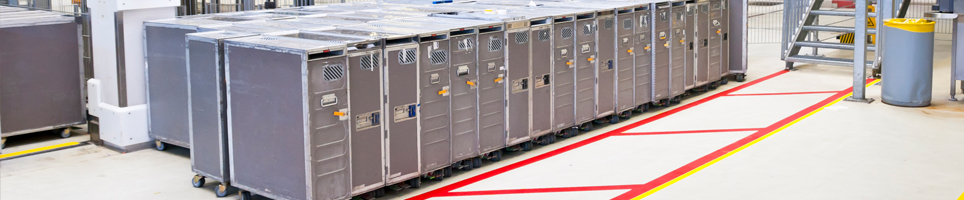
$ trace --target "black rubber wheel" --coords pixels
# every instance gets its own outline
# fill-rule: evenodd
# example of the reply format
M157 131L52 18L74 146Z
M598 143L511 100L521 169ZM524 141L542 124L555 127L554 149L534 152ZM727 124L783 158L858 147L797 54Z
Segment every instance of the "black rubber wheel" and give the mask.
M593 130L593 123L589 122L582 124L579 126L579 130L587 132Z
M196 175L192 178L192 186L196 188L199 188L204 186L205 182L206 181L204 176Z
M409 179L408 184L409 184L411 188L420 188L421 180L421 178L414 178L410 180Z
M242 191L238 193L240 194L239 195L241 200L253 200L252 195L250 192L246 191Z
M380 188L373 191L372 192L372 193L375 198L380 198L385 196L385 192L384 188Z
M613 115L609 116L609 122L610 124L614 124L619 123L620 119L621 118L616 115Z
M476 168L480 168L482 165L482 159L479 157L477 157L472 160L472 165Z
M496 161L501 161L502 157L502 153L500 149L499 151L492 152L491 154L493 155L491 159L490 160L494 161L498 162Z
M462 166L461 170L466 171L468 171L474 169L474 164L472 160L462 160L464 161L460 161L460 163L463 167Z
M550 138L550 142L551 140L550 144L554 143L558 140L557 139L556 135L551 135Z
M729 78L727 77L723 77L725 78L722 78L721 82L720 80L721 85L725 85L728 84L729 80Z
M215 186L215 193L217 197L223 197L227 196L227 194L228 186L227 186L223 184L219 184L216 188Z
M443 173L444 177L451 177L453 173L452 169L451 167L447 167L443 169Z
M533 147L533 143L530 141L528 141L523 143L519 146L521 146L523 151L531 151Z
M660 100L659 103L661 107L669 107L670 101L669 99L662 99L664 100Z
M745 74L737 74L736 77L736 81L739 82L744 82L745 80Z
M161 140L155 140L155 146L156 150L160 151L164 151L166 149L166 145L165 143L160 141Z
M719 86L719 82L717 81L716 81L709 83L708 86L710 89L715 89Z
M72 133L70 128L61 129L59 133L61 138L67 138L71 137Z
M632 117L632 111L625 111L620 114L619 113L619 117L626 119L628 119Z

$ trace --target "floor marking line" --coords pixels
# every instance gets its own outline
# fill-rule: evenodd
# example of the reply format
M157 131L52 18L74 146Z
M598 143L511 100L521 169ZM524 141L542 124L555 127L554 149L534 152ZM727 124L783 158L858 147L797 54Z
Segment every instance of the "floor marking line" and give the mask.
M517 194L546 193L570 192L593 191L622 190L629 190L634 188L638 188L638 185L614 185L612 186L594 186L572 187L543 188L512 189L504 190L469 191L465 192L451 192L435 197L472 196L494 195Z
M740 94L730 94L726 96L763 96L784 95L793 95L814 94L832 94L840 92L838 91L812 91L810 92L797 92L777 93L760 93Z
M649 132L626 132L613 135L616 136L631 136L650 135L654 135L677 134L685 134L704 133L727 132L735 132L758 131L764 128L742 128L740 129L720 129L698 130L676 131L671 131Z
M805 109L770 126L739 141L710 154L683 167L689 166L710 156L716 154L723 154L698 166L667 181L664 180L673 174L678 173L681 168L658 178L650 183L662 183L653 188L643 188L639 190L632 190L613 199L628 199L637 200L642 199L683 179L734 154L767 138L772 135L785 129L810 116L851 96L852 87L842 91L837 94ZM865 86L869 86L879 82L879 80L873 80ZM638 195L629 192L634 191L647 191ZM736 149L729 149L737 144L740 144ZM654 184L647 183L646 186L652 187ZM745 141L748 139L753 139L748 142ZM666 182L659 181L661 179Z
M411 200L422 200L447 194L454 190L495 176L545 159L552 157L606 138L612 135L618 134L637 127L668 116L718 98L759 83L787 73L790 71L782 70L774 73L718 93L713 95L675 108L639 121L629 125L624 126L606 133L601 134L545 153L514 163L480 174L449 185L443 186L434 190L409 198Z
M25 155L39 152L52 150L60 148L78 145L82 144L79 142L69 142L67 143L60 144L49 146L43 147L27 150L16 152L5 154L0 154L0 159Z

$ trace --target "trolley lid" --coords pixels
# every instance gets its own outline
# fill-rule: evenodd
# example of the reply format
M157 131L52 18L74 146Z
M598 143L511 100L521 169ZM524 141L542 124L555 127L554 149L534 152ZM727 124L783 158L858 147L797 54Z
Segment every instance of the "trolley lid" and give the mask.
M225 44L229 46L233 46L253 48L257 48L257 47L274 50L279 50L297 52L308 54L322 53L334 51L344 51L346 44L298 38L267 35L261 35L257 36L229 39L225 40Z
M329 29L333 27L331 26L321 24L303 23L293 22L289 21L275 20L269 20L267 21L254 21L238 23L239 24L243 24L256 26L276 28L280 29L291 30L318 30Z
M211 31L207 32L192 33L188 34L185 36L190 40L206 41L215 42L221 41L227 39L245 37L256 36L259 34L253 33L248 33L232 31Z
M171 19L167 19L148 21L144 22L144 26L163 27L171 28L190 29L206 28L209 27L230 25L232 22L225 21L221 21L211 20L199 18L173 18Z
M58 15L44 15L42 16L38 16L19 18L8 19L6 18L0 17L0 28L22 27L29 26L35 26L57 24L76 23L74 17L69 17Z

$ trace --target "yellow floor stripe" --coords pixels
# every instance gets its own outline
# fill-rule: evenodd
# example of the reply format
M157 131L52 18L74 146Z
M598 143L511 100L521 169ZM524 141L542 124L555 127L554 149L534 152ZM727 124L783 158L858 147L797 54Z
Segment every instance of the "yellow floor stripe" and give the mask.
M771 132L726 154L707 163L676 178L653 189L637 197L633 198L633 200L637 200L642 199L687 177L701 170L742 150L759 142L776 133L781 131L810 116L849 97L853 95L851 94L846 95L803 116ZM866 85L867 86L873 85L880 81L879 79L871 82Z
M964 200L964 193L962 193L962 195L956 200Z
M45 151L77 145L81 144L78 142L70 142L66 143L44 147L28 150L17 152L5 154L0 154L0 159L28 154Z

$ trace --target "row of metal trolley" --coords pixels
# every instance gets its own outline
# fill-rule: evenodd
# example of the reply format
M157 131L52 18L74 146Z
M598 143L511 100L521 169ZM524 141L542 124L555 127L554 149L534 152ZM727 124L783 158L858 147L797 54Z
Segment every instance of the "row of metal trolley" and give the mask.
M77 17L63 13L8 6L0 6L0 149L4 146L7 137L54 130L62 137L68 137L72 134L70 127L86 123L86 109L84 103L84 74L82 65L80 31Z
M239 187L243 198L250 198L251 193L275 199L342 199L383 196L386 189L418 188L423 180L441 180L456 171L481 167L483 160L499 161L506 150L530 150L534 144L552 144L557 136L568 137L592 129L593 122L615 122L651 107L677 103L688 90L706 90L726 83L730 74L742 82L745 71L731 71L727 65L728 11L725 0L693 1L641 0L516 1L482 0L466 2L395 1L340 4L184 17L145 22L149 131L159 150L170 144L190 148L195 187L201 187L206 179L218 180L217 196L225 196L229 187Z

